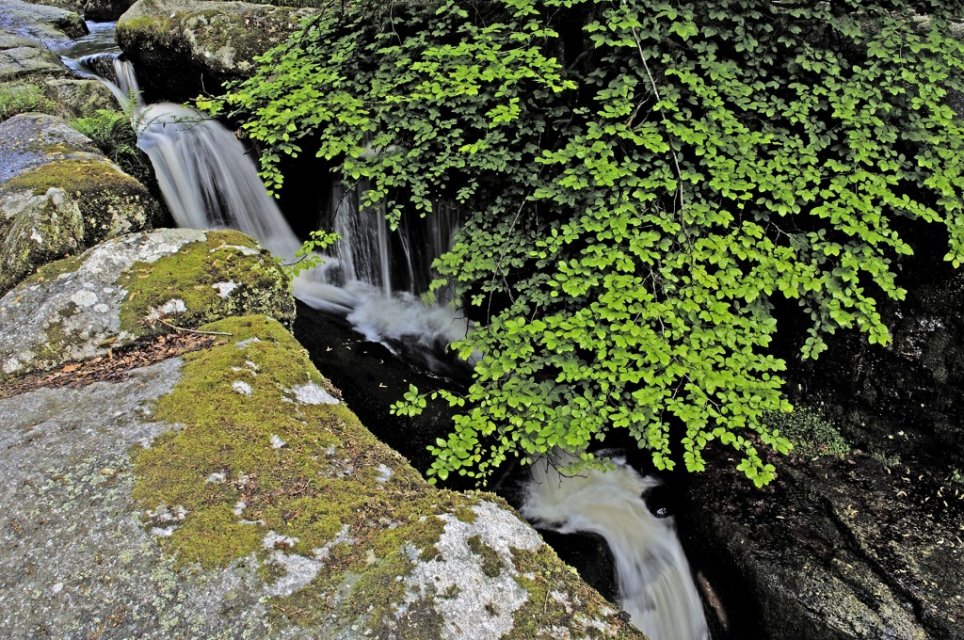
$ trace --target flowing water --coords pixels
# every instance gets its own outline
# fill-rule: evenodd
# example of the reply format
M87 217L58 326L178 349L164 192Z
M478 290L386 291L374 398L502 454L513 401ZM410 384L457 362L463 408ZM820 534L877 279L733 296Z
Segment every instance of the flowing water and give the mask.
M360 192L356 189L335 188L332 205L334 229L342 237L339 245L323 264L301 275L294 284L295 295L311 307L339 313L370 340L391 345L412 340L428 349L463 336L469 327L450 307L424 305L418 298L431 281L431 261L449 247L458 225L457 212L440 205L426 220L403 220L397 233L389 230L383 211L359 209ZM653 516L642 499L656 481L641 476L616 458L611 471L566 477L544 461L533 466L522 512L531 522L561 532L593 532L605 538L616 562L620 604L631 616L633 624L657 640L707 640L708 633L700 602L671 520ZM186 107L169 103L143 104L131 64L112 56L113 77L108 86L131 113L138 132L138 143L151 160L168 207L179 226L198 228L236 228L254 237L282 259L289 259L301 245L274 201L264 190L254 163L234 134L216 122ZM106 30L98 27L89 47L82 42L75 53L85 55L104 45ZM87 68L105 69L105 60L87 60Z
M450 306L423 304L418 296L428 288L431 261L448 248L457 225L454 212L440 205L436 215L403 224L398 234L391 234L382 211L358 209L360 194L355 190L336 189L334 228L341 237L332 256L324 256L322 265L300 274L294 283L294 295L313 308L342 314L367 338L393 348L402 342L414 342L431 351L465 335L468 323ZM130 107L138 134L138 145L150 158L166 203L178 225L190 228L231 228L243 231L284 260L291 260L301 244L274 200L265 190L253 160L233 133L217 122L187 107L170 103L143 104L131 64L118 58L114 61L115 93L120 100L134 99Z
M632 623L654 640L708 640L709 633L699 596L671 518L658 518L649 511L644 500L645 494L659 483L655 479L641 476L620 458L613 458L614 467L607 471L592 470L576 475L564 475L556 467L568 465L574 459L562 457L551 462L544 459L533 464L521 511L526 518L538 526L563 533L590 532L603 537L609 546L615 562L620 605L631 617Z

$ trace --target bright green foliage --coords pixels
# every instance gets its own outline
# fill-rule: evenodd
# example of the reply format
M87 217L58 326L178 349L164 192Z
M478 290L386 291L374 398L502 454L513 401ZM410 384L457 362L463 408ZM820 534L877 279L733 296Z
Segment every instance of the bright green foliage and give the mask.
M773 303L790 300L809 322L801 355L812 359L825 349L824 334L854 328L882 346L891 340L878 312L878 300L904 298L896 277L900 258L913 250L901 233L920 220L947 230L946 259L957 265L964 259L962 118L948 105L951 94L964 90L964 44L950 35L955 3L754 1L666 2L587 0L505 0L478 4L448 0L437 4L356 2L344 11L331 11L261 59L260 73L208 107L242 116L247 135L264 145L263 174L274 189L283 183L276 164L282 154L296 155L306 137L350 180L366 180L368 201L384 203L394 221L405 210L431 216L435 201L456 202L467 216L458 243L435 266L480 322L456 348L464 355L483 354L465 395L440 394L462 410L449 437L438 441L433 473L443 479L453 472L483 478L510 455L526 460L557 447L579 453L612 429L626 429L662 468L671 469L679 455L689 470L702 470L706 445L716 440L739 453L739 468L759 486L774 477L758 446L787 452L790 442L764 422L765 412L789 410L781 393L783 362L771 352L777 327ZM413 413L423 405L414 397L396 410Z
M296 278L301 273L321 265L323 260L320 254L326 249L334 244L339 238L339 234L322 230L315 230L310 232L309 237L296 252L293 263L282 265Z

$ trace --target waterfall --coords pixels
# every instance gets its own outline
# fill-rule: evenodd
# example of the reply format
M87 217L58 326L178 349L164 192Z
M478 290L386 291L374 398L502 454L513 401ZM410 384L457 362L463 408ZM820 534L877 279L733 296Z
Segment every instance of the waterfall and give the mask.
M369 340L380 342L393 349L400 341L430 349L440 348L465 335L468 323L449 306L427 306L417 297L429 287L431 261L447 249L457 226L454 211L440 204L437 216L404 222L396 234L390 231L383 210L359 208L360 191L338 187L336 191L334 229L341 237L332 255L323 257L323 264L299 275L294 282L294 295L312 307L342 314ZM132 65L121 59L114 60L115 85L111 91L131 110L138 135L138 146L146 152L153 166L165 201L178 226L190 228L234 228L249 234L282 260L290 260L301 244L273 199L265 190L254 162L233 133L217 122L187 107L170 103L144 104Z
M671 518L656 518L647 507L642 496L659 483L655 479L642 477L622 459L613 458L614 468L607 471L589 470L580 475L563 475L556 469L575 462L573 457L557 457L551 461L542 458L531 467L532 478L526 485L522 514L539 527L564 533L587 532L598 534L608 543L615 561L620 606L631 616L632 623L654 640L708 640L709 634L700 600Z

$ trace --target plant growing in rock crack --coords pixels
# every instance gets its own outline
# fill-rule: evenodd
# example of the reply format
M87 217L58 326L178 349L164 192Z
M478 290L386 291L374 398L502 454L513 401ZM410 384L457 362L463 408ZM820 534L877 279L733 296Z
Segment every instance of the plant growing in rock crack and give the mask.
M736 450L740 469L759 486L775 476L760 447L786 452L790 442L763 417L790 408L782 393L784 361L772 351L778 328L775 303L797 309L807 328L798 350L803 358L816 358L826 347L823 336L841 329L858 330L876 345L891 342L878 310L881 299L904 299L897 275L915 225L930 223L946 234L945 258L957 267L964 259L962 118L949 105L949 97L964 90L964 44L950 34L960 6L952 1L823 3L720 0L705 3L586 0L509 0L477 2L447 0L432 4L358 2L330 9L262 58L256 76L201 106L242 118L244 133L261 145L263 176L274 191L284 184L277 163L310 140L347 181L365 180L364 205L383 204L392 223L404 215L432 216L436 201L457 203L467 221L451 251L436 262L440 286L452 285L477 322L475 330L453 346L460 354L483 353L465 394L440 392L436 397L460 409L450 435L437 441L432 474L443 479L453 472L483 479L510 455L526 461L556 447L579 453L611 431L625 428L661 469L704 469L704 450L713 441ZM396 411L417 413L423 405L414 392Z

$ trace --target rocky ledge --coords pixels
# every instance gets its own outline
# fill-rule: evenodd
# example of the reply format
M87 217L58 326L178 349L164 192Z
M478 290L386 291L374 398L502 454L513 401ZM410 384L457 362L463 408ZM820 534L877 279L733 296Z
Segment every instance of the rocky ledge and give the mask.
M293 32L305 18L316 13L316 9L206 0L140 0L121 17L117 25L117 39L125 54L140 71L142 88L148 96L162 96L166 100L187 101L203 91L217 93L223 81L247 76L254 71L253 58L281 41ZM166 71L173 68L180 70L175 75Z
M0 299L0 352L8 377L0 386L0 444L5 452L0 491L4 508L0 516L0 621L8 637L275 638L570 638L641 637L594 591L588 588L501 499L487 493L454 493L428 486L402 457L375 439L361 424L286 329L293 307L284 273L251 240L235 232L164 230L114 239L72 259L51 264ZM21 357L35 343L47 349L41 356Z

